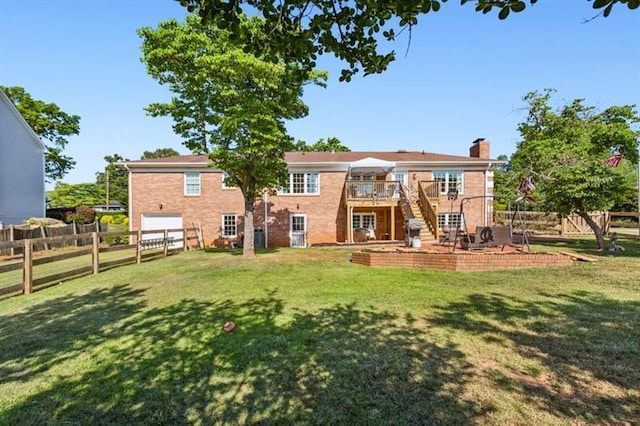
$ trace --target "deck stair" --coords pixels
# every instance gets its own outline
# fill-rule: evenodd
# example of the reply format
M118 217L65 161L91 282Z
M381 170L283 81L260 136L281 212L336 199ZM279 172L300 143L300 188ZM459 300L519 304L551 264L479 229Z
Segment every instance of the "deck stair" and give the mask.
M410 207L413 214L413 218L419 221L422 226L422 229L420 234L420 238L423 243L431 243L437 239L437 232L433 228L425 219L420 207L418 200L410 200Z

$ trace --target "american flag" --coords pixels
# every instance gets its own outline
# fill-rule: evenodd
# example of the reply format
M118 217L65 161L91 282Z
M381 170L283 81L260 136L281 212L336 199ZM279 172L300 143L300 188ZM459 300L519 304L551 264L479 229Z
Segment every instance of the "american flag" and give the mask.
M615 154L611 156L604 161L606 165L608 165L612 167L617 167L619 164L622 158L619 154Z
M536 188L535 187L534 185L531 177L526 177L528 178L523 179L520 184L518 190L519 192L523 193L534 192Z

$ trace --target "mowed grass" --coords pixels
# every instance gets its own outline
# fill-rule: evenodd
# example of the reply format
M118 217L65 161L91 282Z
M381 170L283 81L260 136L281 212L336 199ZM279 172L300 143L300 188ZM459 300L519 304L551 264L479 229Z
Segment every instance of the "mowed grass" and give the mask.
M460 424L637 424L640 414L640 243L624 240L625 253L595 253L592 239L534 245L534 250L558 250L600 255L598 263L577 263L571 267L475 273L455 273L397 268L370 268L349 263L350 249L283 249L260 251L256 260L245 260L237 250L188 252L139 265L125 266L44 289L32 295L0 299L0 424L348 424L377 425ZM225 320L237 323L237 331L227 334L221 328Z

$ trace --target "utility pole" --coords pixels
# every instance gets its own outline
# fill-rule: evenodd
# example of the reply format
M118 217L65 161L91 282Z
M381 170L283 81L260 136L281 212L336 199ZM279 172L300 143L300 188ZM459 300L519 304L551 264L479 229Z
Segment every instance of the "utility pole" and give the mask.
M109 172L108 168L106 169L105 169L106 189L106 211L109 212L110 203L109 196Z

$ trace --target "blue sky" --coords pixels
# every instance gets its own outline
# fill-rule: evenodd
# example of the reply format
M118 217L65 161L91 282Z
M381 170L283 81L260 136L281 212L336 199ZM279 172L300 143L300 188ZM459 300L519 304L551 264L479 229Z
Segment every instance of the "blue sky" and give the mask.
M330 71L329 88L307 87L304 99L310 107L309 117L288 124L292 137L312 142L321 138L336 137L353 150L419 150L466 156L472 141L480 136L491 140L493 157L514 152L518 139L517 124L526 117L522 96L533 90L557 88L557 103L583 97L587 103L602 108L618 104L640 104L640 12L618 7L609 18L598 18L585 22L596 14L586 0L544 0L502 22L494 15L477 14L472 6L460 7L458 0L449 0L439 12L423 16L413 32L408 52L406 34L391 46L399 56L385 74L354 78L350 84L337 82L342 63L328 55L318 62L320 68ZM65 153L77 161L76 167L63 181L70 183L91 182L105 165L104 156L117 153L128 159L138 159L144 150L171 147L186 155L188 151L172 132L170 119L147 117L143 109L147 104L169 100L170 93L149 77L140 61L140 42L135 29L156 24L171 17L182 20L186 11L172 0L0 0L0 85L23 87L37 99L58 104L66 112L81 115L81 135L73 137Z

